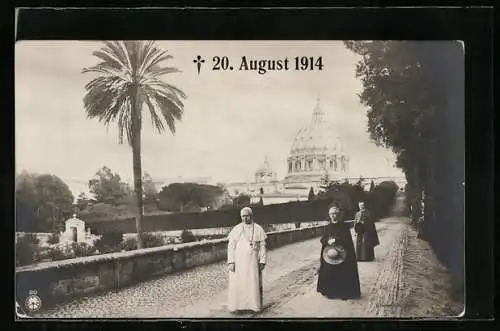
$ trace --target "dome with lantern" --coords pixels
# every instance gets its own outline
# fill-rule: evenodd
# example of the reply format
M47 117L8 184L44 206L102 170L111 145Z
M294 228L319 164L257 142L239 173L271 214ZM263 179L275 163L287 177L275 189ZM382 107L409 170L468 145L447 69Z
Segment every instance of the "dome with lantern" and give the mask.
M287 175L285 178L285 182L318 181L327 173L330 179L334 179L340 177L345 177L349 164L349 157L345 150L341 140L336 134L333 124L325 120L324 113L320 106L320 101L318 98L316 107L314 109L311 121L305 126L299 129L293 141L287 162Z
M255 182L259 183L266 182L275 181L277 177L277 174L271 169L267 156L265 156L264 162L258 168L255 173Z

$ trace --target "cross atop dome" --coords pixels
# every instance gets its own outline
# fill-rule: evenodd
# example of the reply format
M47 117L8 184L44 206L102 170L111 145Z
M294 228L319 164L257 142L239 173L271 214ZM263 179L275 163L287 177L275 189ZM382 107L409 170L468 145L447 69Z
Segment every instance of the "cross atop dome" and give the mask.
M316 107L314 108L312 121L314 122L312 123L318 123L323 121L324 119L324 114L320 106L320 98L318 95Z

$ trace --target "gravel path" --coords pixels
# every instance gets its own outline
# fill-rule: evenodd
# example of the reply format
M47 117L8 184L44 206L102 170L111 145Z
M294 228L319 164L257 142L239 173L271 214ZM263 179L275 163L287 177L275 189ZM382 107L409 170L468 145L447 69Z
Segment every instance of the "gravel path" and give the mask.
M312 276L311 280L292 295L284 295L277 305L261 313L258 317L271 318L287 318L294 317L311 318L366 317L381 316L376 302L380 295L385 295L388 288L392 286L395 275L390 273L390 266L394 265L393 259L396 255L391 252L399 250L403 242L399 240L402 235L404 227L400 219L387 219L377 224L378 233L381 244L375 250L376 259L372 262L359 262L358 267L361 287L362 297L356 300L330 300L316 292L317 275Z
M227 265L223 262L199 267L179 273L167 275L158 279L147 281L130 287L108 292L98 295L76 299L63 305L40 312L32 317L47 318L123 318L148 317L152 318L179 317L179 312L186 307L192 307L207 299L211 301L225 292L228 280ZM318 253L319 238L309 240L284 246L268 252L268 265L263 275L267 284L272 283L284 275L292 273L298 269L316 262Z

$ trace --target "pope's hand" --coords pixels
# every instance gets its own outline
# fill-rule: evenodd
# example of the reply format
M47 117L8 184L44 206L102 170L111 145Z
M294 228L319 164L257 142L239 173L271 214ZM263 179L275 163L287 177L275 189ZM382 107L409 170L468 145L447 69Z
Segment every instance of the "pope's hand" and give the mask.
M229 263L228 267L230 272L235 272L235 264L233 263Z
M328 244L331 245L335 243L335 239L331 238L333 239L329 239L328 242Z

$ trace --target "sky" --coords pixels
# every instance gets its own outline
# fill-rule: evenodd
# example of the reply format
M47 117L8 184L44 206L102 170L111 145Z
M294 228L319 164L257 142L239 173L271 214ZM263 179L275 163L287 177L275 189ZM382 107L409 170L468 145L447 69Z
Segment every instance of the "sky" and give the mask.
M163 79L186 93L183 118L176 126L176 134L167 133L160 134L152 128L150 118L146 114L142 134L142 166L153 178L162 179L209 177L215 182L251 181L257 168L266 157L280 180L287 174L286 159L297 131L309 123L318 98L327 120L331 121L350 156L350 171L353 176L402 176L401 171L393 167L395 157L391 151L375 146L366 131L367 125L366 108L360 104L357 94L362 90L361 82L355 75L355 66L360 57L343 47L342 41L157 41L157 45L175 57L165 63L178 68L182 72L164 75ZM132 153L129 145L118 143L118 132L115 126L106 127L95 119L87 119L83 103L84 85L95 76L81 73L82 69L96 64L99 60L91 54L103 45L100 41L22 41L15 44L16 170L57 175L66 182L75 196L80 192L88 192L88 182L102 166L106 166L132 184ZM272 71L262 74L249 70L239 70L242 56L251 59L289 59L291 64L296 56L322 57L323 70L297 71L290 64L290 70ZM234 70L213 70L213 56L226 56ZM198 54L205 59L199 75L193 61Z

